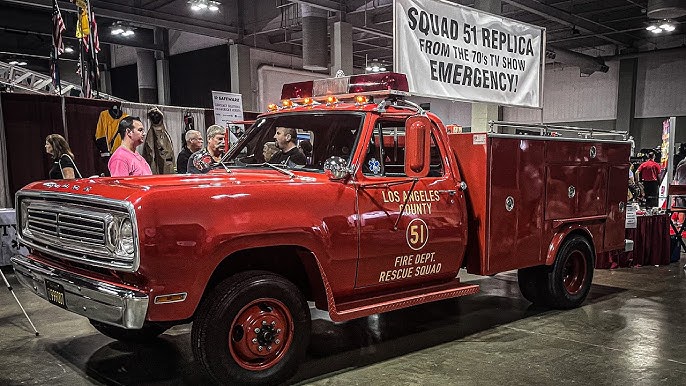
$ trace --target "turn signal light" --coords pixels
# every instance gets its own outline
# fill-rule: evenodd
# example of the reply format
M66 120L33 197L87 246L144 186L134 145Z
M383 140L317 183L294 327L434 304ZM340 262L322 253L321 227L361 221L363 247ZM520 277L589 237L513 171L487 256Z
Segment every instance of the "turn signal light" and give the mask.
M278 110L278 106L276 104L272 103L267 106L268 111L273 112Z
M327 100L327 105L330 105L338 103L338 98L334 96L328 96L326 102Z
M289 99L286 99L282 100L282 106L285 108L289 108L293 107L293 101Z

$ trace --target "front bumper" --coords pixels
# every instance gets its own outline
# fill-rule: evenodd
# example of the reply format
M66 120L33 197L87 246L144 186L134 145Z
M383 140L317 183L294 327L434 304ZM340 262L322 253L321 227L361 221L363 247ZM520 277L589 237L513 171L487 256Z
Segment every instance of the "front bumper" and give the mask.
M39 296L47 300L46 280L59 284L64 288L64 301L67 310L97 321L128 329L141 329L144 323L149 302L148 294L143 293L72 273L49 266L27 257L18 255L10 259L20 282Z

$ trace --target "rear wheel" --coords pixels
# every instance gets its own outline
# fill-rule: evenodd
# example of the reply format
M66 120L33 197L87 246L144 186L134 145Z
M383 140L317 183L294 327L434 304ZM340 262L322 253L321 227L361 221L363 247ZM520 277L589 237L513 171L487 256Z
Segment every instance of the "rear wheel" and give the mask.
M592 246L585 237L577 235L567 239L559 250L554 263L547 271L545 277L545 294L548 305L553 308L566 309L578 307L586 298L590 290L594 269L594 255Z
M167 327L155 324L146 324L140 329L126 329L89 319L89 320L93 327L101 333L113 339L125 342L136 343L143 343L152 341L167 330Z
M525 299L536 305L544 304L545 298L542 292L544 291L543 284L544 275L547 267L543 266L537 266L520 269L518 271L518 282L520 290Z
M260 385L281 383L289 378L296 371L309 343L311 321L308 305L297 287L281 276L266 272L250 271L229 277L212 290L201 303L193 324L191 337L194 356L216 383L223 384Z

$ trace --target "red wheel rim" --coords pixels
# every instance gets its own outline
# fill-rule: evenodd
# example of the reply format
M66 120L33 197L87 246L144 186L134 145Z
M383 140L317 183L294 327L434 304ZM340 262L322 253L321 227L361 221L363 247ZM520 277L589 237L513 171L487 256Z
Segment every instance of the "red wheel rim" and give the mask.
M229 349L234 360L242 367L248 370L255 371L264 370L272 367L281 361L292 343L294 325L291 313L283 303L273 298L261 298L251 302L242 308L232 322L228 339Z
M581 291L584 285L586 278L588 269L585 256L583 252L575 249L567 258L564 265L562 275L565 288L568 293L572 295L575 295Z

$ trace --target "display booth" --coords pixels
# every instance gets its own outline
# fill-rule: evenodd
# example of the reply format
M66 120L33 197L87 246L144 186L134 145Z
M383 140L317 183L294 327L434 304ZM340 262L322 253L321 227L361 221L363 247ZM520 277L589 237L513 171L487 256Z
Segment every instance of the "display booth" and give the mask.
M175 107L145 104L47 95L12 93L0 93L0 208L14 207L13 198L16 191L30 182L47 179L52 160L45 152L44 145L46 136L50 134L60 134L66 138L75 156L76 164L83 176L100 175L107 172L106 159L102 157L96 145L96 131L101 113L116 105L126 114L140 117L147 129L151 126L146 114L151 107L157 107L163 113L166 129L173 143L174 157L183 147L182 136L184 132L184 116L191 116L195 129L204 133L207 126L214 123L214 115L211 109Z

